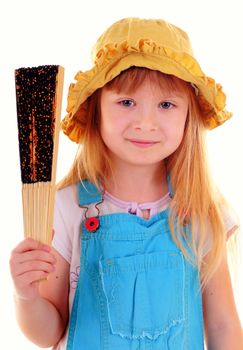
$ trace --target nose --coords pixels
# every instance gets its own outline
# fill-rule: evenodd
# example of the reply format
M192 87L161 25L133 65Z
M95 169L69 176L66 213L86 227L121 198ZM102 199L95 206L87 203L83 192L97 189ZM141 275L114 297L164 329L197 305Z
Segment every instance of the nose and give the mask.
M158 128L156 114L154 108L148 108L148 107L139 110L137 117L134 123L134 126L136 130L146 131L150 131L157 130Z

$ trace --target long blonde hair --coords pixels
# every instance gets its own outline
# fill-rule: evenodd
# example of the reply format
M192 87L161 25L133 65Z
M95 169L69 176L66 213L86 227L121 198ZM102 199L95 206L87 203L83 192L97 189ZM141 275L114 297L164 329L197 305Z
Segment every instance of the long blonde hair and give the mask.
M177 90L185 92L189 99L188 114L183 139L177 150L165 160L166 169L170 177L173 196L170 207L169 223L173 239L186 258L196 266L200 272L201 284L203 289L219 265L225 253L225 243L227 235L223 219L223 209L227 209L227 203L215 185L210 174L207 162L205 139L206 129L203 116L198 105L194 89L192 85L175 77L145 68L131 67L107 84L104 88L127 92L136 90L145 79L157 83L159 88L171 91ZM89 98L86 119L80 121L85 131L74 162L67 176L59 183L58 188L65 187L83 180L87 179L99 186L112 171L112 166L107 149L100 135L100 98L101 90L99 89ZM207 252L207 262L203 259Z

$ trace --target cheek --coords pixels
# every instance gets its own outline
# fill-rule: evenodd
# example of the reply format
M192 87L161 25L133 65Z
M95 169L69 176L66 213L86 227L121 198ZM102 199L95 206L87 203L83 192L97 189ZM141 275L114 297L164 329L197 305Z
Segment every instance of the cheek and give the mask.
M101 135L104 134L112 136L121 134L126 128L126 124L125 119L120 117L117 114L116 116L112 115L114 116L109 116L101 119L101 128L100 126L101 131Z
M108 121L106 121L104 120L102 124L101 122L101 135L104 140L110 138L114 135L116 134L116 129L114 124Z
M168 141L172 143L176 146L179 146L182 140L184 135L185 123L184 121L179 121L176 123L171 124L173 125L168 125L164 131L165 135L166 133L167 141Z
M102 123L101 122L101 126L100 131L101 137L105 144L107 144L107 140L108 142L110 138L110 134L112 134L112 130L110 130L110 128L106 125L108 124Z
M112 134L110 133L114 132L114 123L112 121L113 119L109 116L110 115L106 113L103 115L101 115L101 121L100 126L101 136L104 137L107 135Z
M184 133L186 121L187 119L187 108L186 110L181 112L180 115L175 124L174 127L178 136L178 138L182 138Z
M120 134L119 126L117 124L114 119L115 118L103 118L102 123L101 121L100 133L103 140L105 144L109 147L114 144L115 140L117 140Z
M179 143L180 143L183 138L185 126L185 122L181 123L178 123L177 127L175 129L175 136L177 139Z

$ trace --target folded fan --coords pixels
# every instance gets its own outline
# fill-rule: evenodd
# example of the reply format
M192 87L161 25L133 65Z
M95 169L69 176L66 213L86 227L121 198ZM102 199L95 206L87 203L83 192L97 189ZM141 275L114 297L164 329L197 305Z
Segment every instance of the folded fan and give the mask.
M22 196L24 227L25 237L30 237L44 243L50 244L52 237L52 233L54 202L58 145L62 95L63 86L64 70L61 66L50 65L27 68L20 68L15 70L16 95L18 127L19 150L22 186Z

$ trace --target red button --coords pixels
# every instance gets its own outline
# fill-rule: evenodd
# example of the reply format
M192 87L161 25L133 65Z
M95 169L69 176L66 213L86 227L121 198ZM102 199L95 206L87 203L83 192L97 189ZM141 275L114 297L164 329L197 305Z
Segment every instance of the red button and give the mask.
M85 227L88 231L95 232L99 226L99 219L96 217L91 217L87 219L85 223Z

